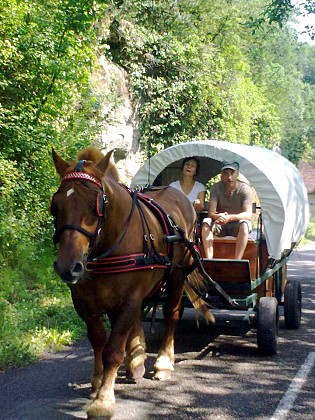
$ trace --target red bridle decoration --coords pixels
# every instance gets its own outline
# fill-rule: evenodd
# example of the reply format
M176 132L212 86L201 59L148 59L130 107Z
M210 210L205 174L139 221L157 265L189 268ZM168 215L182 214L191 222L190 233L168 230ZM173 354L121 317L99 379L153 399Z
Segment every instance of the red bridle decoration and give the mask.
M63 177L62 180L63 181L74 179L81 179L86 180L92 182L97 185L100 189L102 189L102 185L100 181L95 177L87 173L83 172L70 172Z

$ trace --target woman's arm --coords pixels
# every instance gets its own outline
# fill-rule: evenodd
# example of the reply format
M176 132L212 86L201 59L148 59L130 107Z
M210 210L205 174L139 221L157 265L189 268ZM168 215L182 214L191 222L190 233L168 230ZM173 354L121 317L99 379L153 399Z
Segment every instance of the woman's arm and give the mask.
M203 192L199 192L198 197L195 201L194 199L193 205L196 211L202 211L204 209L205 203L205 191L201 191Z

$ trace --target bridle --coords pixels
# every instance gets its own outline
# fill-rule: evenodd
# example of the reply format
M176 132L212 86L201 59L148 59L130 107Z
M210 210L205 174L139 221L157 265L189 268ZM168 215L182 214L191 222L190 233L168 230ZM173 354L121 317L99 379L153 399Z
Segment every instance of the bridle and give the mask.
M54 197L60 191L60 187L58 190L53 196L51 202L51 213L54 218L54 227L53 242L56 247L60 241L60 237L65 230L74 230L79 232L88 237L90 241L90 249L92 248L96 239L100 234L103 222L106 217L106 205L108 200L102 184L100 180L94 176L83 171L84 159L78 163L73 171L66 174L61 180L61 185L65 182L71 180L78 180L90 182L89 188L97 192L95 208L98 219L97 226L94 233L90 232L78 225L70 224L64 224L58 230L57 225L57 214L56 209L54 206Z
M61 234L66 230L74 230L79 232L88 237L90 241L87 261L95 261L106 257L112 253L122 242L127 232L133 213L136 208L137 198L137 193L133 191L132 198L132 206L123 231L117 242L109 249L100 255L91 257L90 255L94 244L101 231L103 223L106 218L106 205L108 201L103 185L100 180L96 177L83 171L83 165L85 161L81 160L77 164L74 171L67 173L61 180L61 184L59 189L52 198L51 203L51 213L54 218L54 227L53 242L56 247L60 240ZM68 224L64 224L58 230L57 225L57 214L54 205L54 197L60 190L62 183L63 183L69 180L80 180L84 182L87 181L93 184L88 187L97 192L95 208L98 219L97 227L94 233L90 232L78 225Z

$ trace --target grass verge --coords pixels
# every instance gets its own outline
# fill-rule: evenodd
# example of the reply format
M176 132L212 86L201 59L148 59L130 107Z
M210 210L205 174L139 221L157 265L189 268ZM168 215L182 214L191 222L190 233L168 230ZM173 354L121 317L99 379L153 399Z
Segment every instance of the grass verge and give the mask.
M312 241L315 241L315 218L311 218L309 222L308 227L307 229L304 237L300 244L301 245L308 243Z
M85 335L85 326L74 310L69 289L53 272L52 265L54 258L54 251L51 244L19 246L15 251L14 258L9 265L2 261L0 268L0 370L12 367L19 367L31 364L37 361L43 352L61 350L79 338Z

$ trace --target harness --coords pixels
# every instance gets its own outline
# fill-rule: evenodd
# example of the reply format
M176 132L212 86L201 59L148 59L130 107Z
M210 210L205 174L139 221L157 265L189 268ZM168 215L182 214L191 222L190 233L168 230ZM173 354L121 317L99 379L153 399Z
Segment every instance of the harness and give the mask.
M68 173L62 178L61 183L71 180L79 180L85 183L97 193L95 209L98 217L98 222L97 227L94 233L89 232L80 226L71 224L66 224L57 229L56 222L56 211L54 208L54 197L53 195L51 206L51 212L54 217L54 221L55 229L53 239L55 245L60 242L61 235L64 231L69 229L78 231L89 238L90 242L90 250L86 265L86 271L93 273L112 274L132 271L154 269L170 269L172 263L174 252L174 244L165 240L166 250L166 254L161 253L157 250L154 237L150 230L150 227L146 218L142 204L148 208L154 215L160 225L165 236L174 236L179 229L171 216L167 214L161 206L150 197L142 192L136 190L132 190L121 184L118 184L132 197L132 206L123 231L120 237L114 246L99 255L93 255L93 246L97 238L100 234L103 222L106 218L106 205L108 200L101 181L97 178L83 171L84 161L80 161L77 165L73 172ZM119 246L123 240L126 234L135 210L139 212L142 227L143 237L143 252L128 255L112 256L112 254Z
M110 274L122 272L134 271L148 269L164 269L171 266L173 257L173 244L166 242L166 255L158 251L155 245L155 239L151 231L140 203L142 203L154 214L162 229L164 235L171 236L175 234L175 230L177 226L170 215L166 214L162 207L150 197L135 190L131 190L125 186L120 184L132 197L132 208L123 234L117 243L113 247L97 257L89 257L86 266L87 271L95 273L103 273ZM143 234L143 253L120 256L110 256L122 241L124 237L130 222L131 216L137 207L140 216ZM147 229L148 235L144 234Z
M74 170L74 171L67 174L61 179L61 184L66 181L75 179L84 182L89 182L89 188L96 192L96 202L95 207L96 213L98 217L98 222L97 227L94 233L90 232L78 225L68 224L64 224L61 228L57 229L56 218L56 210L54 204L54 198L56 194L60 191L60 187L58 190L52 197L51 202L50 211L54 218L54 227L53 242L55 246L60 242L60 238L62 233L66 230L74 230L78 231L90 239L90 247L91 249L96 239L100 235L101 228L103 221L106 217L106 205L108 201L107 197L103 188L102 184L99 179L95 177L90 174L83 172L83 165L85 160L79 161Z

